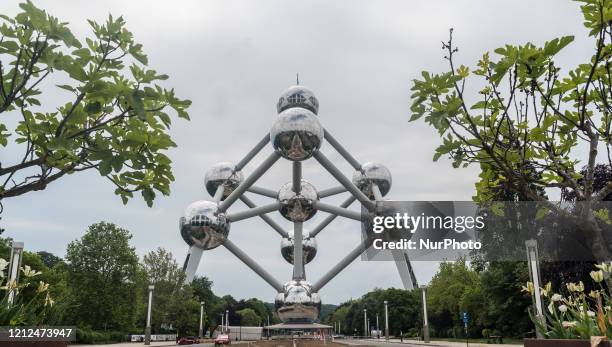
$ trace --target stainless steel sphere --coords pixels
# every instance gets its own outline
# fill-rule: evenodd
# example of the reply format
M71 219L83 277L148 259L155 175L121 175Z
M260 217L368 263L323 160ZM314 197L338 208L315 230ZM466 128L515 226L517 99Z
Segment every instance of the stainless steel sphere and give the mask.
M229 234L230 224L226 218L225 214L218 212L218 208L216 203L208 201L196 201L188 206L183 217L180 220L180 229L181 235L187 244L191 246L193 245L204 250L209 250L218 247Z
M317 251L317 243L315 237L310 237L309 232L305 228L302 233L302 247L303 259L304 265L312 261L316 255ZM281 253L283 257L288 263L293 264L294 254L294 230L288 231L289 237L282 238L281 243Z
M372 184L377 184L383 197L389 192L392 182L391 172L384 166L378 163L368 162L362 166L363 173L359 171L355 172L352 179L353 184L359 188L363 193L372 199L374 198L372 190Z
M320 148L324 137L324 130L315 114L311 111L304 108L297 107L287 109L280 113L272 127L270 134L270 139L274 148L285 158L294 161L301 161L309 158Z
M243 181L244 177L243 173L239 171L234 172L234 165L228 162L221 162L216 164L207 171L205 175L205 186L208 193L212 196L214 196L218 187L224 185L223 199L230 195L237 186Z
M281 204L279 212L288 220L296 222L303 222L309 219L315 215L316 211L314 207L314 202L318 200L318 194L315 187L306 180L302 180L300 194L295 194L292 188L292 182L288 182L281 187L278 194L278 200Z
M277 106L277 112L280 113L285 110L294 107L299 107L304 108L309 110L315 114L318 114L319 103L313 92L309 89L303 86L296 85L291 87L281 95L278 101Z
M280 319L284 322L312 322L318 318L321 306L321 301L318 293L313 293L310 283L303 280L297 281L293 280L284 284L284 289L282 293L278 293L275 302L275 308Z

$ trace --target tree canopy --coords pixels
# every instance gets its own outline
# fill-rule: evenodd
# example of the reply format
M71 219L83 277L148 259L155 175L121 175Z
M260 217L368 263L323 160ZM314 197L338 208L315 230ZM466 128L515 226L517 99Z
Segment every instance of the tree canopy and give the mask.
M562 216L575 228L580 228L596 261L607 261L612 258L612 236L605 229L610 223L610 208L600 208L598 203L606 199L612 191L612 181L597 185L596 174L600 163L612 167L611 145L612 105L612 66L610 62L612 55L612 0L578 0L588 32L587 40L593 41L593 53L590 58L565 72L556 61L557 55L575 40L573 36L554 38L540 46L530 43L519 45L508 44L494 50L494 54L486 52L473 68L458 64L456 56L458 52L451 28L450 39L442 44L448 64L448 71L441 73L422 72L421 78L414 80L412 90L411 121L423 119L438 131L442 141L434 156L434 161L445 155L452 159L454 167L480 166L480 180L476 184L475 200L480 202L498 199L500 191L510 191L518 199L542 202L544 215L549 212ZM555 192L563 197L570 197L575 204L571 213L560 205L548 201L547 192Z
M48 185L66 175L90 169L96 170L116 186L115 192L126 203L138 190L150 207L157 192L166 195L170 192L170 184L174 179L171 170L171 160L164 152L175 145L168 133L174 115L188 120L187 109L191 102L177 97L173 89L165 89L158 83L169 77L147 67L149 61L141 45L125 27L125 21L120 17L109 16L106 22L101 24L90 20L92 35L83 41L76 38L66 24L28 1L19 5L23 11L13 18L0 13L0 150L4 149L0 166L0 200L43 189ZM16 148L23 150L19 157L9 156L6 152L16 153ZM54 100L64 100L58 103L50 102Z

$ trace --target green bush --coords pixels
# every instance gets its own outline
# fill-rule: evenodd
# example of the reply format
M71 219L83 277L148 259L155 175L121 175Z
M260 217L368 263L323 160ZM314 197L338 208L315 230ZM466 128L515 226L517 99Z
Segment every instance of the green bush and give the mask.
M118 331L96 331L85 329L81 329L77 328L76 337L76 342L84 344L92 344L125 342L129 342L128 336L126 333Z

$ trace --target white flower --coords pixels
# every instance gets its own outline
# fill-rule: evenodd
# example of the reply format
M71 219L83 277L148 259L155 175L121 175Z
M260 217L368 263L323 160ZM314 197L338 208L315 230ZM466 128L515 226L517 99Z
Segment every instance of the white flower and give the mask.
M47 294L45 299L45 303L44 306L48 306L52 307L53 306L55 302L47 292Z
M14 279L11 279L11 280L7 282L5 286L0 287L1 290L6 290L10 291L16 289L17 287L17 285Z
M528 293L533 294L534 290L534 287L532 282L528 282L527 281L526 286L522 286L522 291Z
M26 277L33 277L38 275L42 273L37 271L36 271L29 266L30 265L25 265L25 267L21 269L23 273Z
M578 284L572 283L567 283L566 285L569 291L572 292L580 292L584 291L584 285L582 281L581 280Z
M2 258L0 258L0 271L4 271L7 267L9 263L9 262Z
M588 317L595 317L596 313L595 315L595 312L588 310L587 313Z
M591 278L597 283L603 281L604 275L604 274L602 270L597 270L599 271L591 271L590 274Z
M564 313L567 312L568 309L566 305L561 305L558 307L559 311Z
M595 267L605 272L612 272L612 262L608 263L603 263L595 265Z
M559 294L553 294L551 298L552 303L553 302L557 302L562 300L562 296Z
M39 286L38 284L37 292L40 293L47 291L49 284L42 281L39 281Z
M562 327L566 329L569 328L573 328L577 326L577 322L575 321L570 321L572 322L567 321L563 321L562 323Z

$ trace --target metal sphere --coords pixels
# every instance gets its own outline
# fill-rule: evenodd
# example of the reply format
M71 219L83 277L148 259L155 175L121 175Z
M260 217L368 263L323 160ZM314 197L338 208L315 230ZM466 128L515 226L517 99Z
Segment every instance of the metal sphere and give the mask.
M317 251L317 243L315 237L310 237L310 233L305 228L302 233L302 246L303 260L304 264L307 264L313 260L316 255ZM294 254L294 230L288 231L289 237L283 237L281 241L281 253L283 257L288 263L293 264Z
M318 318L321 306L321 300L318 293L313 293L311 285L309 282L302 280L299 281L293 280L284 284L284 289L282 293L278 293L275 302L275 308L280 319L284 322L312 322Z
M211 167L205 174L205 186L208 193L212 196L214 196L218 187L224 185L223 199L230 195L237 186L243 181L244 177L243 173L239 171L234 172L234 165L228 162L220 162Z
M287 109L281 113L274 123L270 132L270 139L274 147L284 158L294 161L301 161L310 158L321 146L324 136L324 130L315 114L304 108L296 107Z
M359 188L363 193L372 199L374 198L372 190L372 184L376 184L379 188L380 191L383 197L389 192L392 182L392 177L390 172L386 167L381 164L369 162L362 166L362 172L358 171L355 172L352 179L353 184Z
M291 87L282 94L279 99L277 105L277 112L280 113L285 110L290 108L297 107L304 108L309 110L315 114L318 114L319 103L318 100L312 91L306 87L297 85Z
M314 202L318 200L318 194L315 187L307 181L302 179L301 182L301 190L299 195L295 193L292 188L292 182L288 182L281 187L278 194L278 200L281 204L279 212L288 220L296 222L303 222L309 219L315 215L316 211L314 207Z
M209 250L218 247L229 234L230 224L225 215L218 212L218 207L216 203L208 201L196 201L188 206L183 217L180 220L180 229L181 235L187 244L191 246L194 245L199 248L205 250Z

